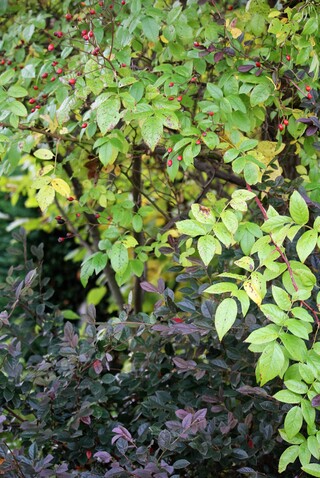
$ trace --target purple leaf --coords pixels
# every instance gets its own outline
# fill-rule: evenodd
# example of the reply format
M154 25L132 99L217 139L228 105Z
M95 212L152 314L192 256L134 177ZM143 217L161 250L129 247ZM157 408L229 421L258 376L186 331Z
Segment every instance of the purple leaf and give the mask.
M148 292L154 292L158 293L158 288L156 287L152 284L146 281L144 281L140 283L140 287L144 290Z
M98 462L105 463L105 464L110 462L112 459L111 455L107 452L103 451L97 451L93 456Z
M83 416L85 417L81 417L80 420L82 422L87 425L90 425L91 424L91 420L90 416Z
M252 64L248 64L250 65L242 65L238 67L238 71L241 72L247 72L251 70L256 66Z
M306 136L311 136L315 134L318 130L318 127L316 126L309 126L306 131Z
M311 404L313 407L317 407L320 406L320 394L317 395L312 399Z
M223 59L224 55L224 53L220 51L220 52L215 53L214 57L214 61L217 63Z
M298 119L295 121L299 122L307 124L312 124L312 122L311 118L302 118Z

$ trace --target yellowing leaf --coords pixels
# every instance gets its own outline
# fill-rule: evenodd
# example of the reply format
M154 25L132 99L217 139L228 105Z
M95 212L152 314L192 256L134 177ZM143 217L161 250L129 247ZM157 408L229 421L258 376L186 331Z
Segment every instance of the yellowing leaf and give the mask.
M54 169L54 167L51 163L50 165L47 165L40 169L37 173L37 175L41 177L42 176L44 176Z
M55 191L65 197L69 197L70 195L70 188L68 184L63 180L59 178L56 178L51 181L51 184Z
M42 148L35 151L34 156L37 158L44 160L51 160L54 156L54 155L51 151L47 149Z
M36 196L39 205L42 211L46 210L49 205L54 201L55 191L53 187L49 185L46 185L39 190Z
M258 305L262 305L261 304L264 294L263 293L263 280L261 274L255 272L251 274L251 278L248 280L244 282L243 287L250 299Z

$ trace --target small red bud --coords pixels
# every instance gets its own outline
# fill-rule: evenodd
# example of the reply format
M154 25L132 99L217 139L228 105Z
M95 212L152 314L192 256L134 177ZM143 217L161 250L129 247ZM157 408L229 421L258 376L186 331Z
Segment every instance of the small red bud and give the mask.
M71 196L66 199L71 202L74 201L74 197Z
M54 67L59 63L57 61L53 61L51 65Z
M173 162L170 158L167 163L167 166L170 167L172 166Z
M173 319L172 317L172 321L174 321L176 323L182 323L184 322L182 318L178 317L174 317Z
M256 67L260 68L261 67L261 63L258 61L255 63Z
M90 9L89 12L91 15L95 15L96 13L97 12L93 9Z
M35 108L39 110L41 107L40 105L36 105Z
M290 122L286 119L284 119L283 122L286 127L289 123Z
M83 36L88 34L86 33L88 33L86 29L85 29L81 31L81 35Z
M197 41L196 41L193 43L194 47L199 47L200 45L201 44Z
M32 98L29 100L29 104L34 104L36 101L36 99L34 98Z
M33 88L34 90L38 90L39 89L37 85L34 85Z
M33 108L29 111L31 111L31 113L35 112L35 108Z
M88 34L89 38L92 38L94 35L93 31L90 30Z
M59 244L60 243L64 242L65 238L63 237L59 237L58 240Z
M291 56L289 55L286 56L287 61L290 61L291 60Z
M89 450L86 451L86 456L88 460L90 460L92 456L92 452Z
M55 47L54 48L54 44L49 44L48 47L48 51L53 51Z
M194 83L197 82L197 77L192 77L190 81Z
M284 130L284 125L283 124L279 124L278 127L279 130L282 131Z
M209 112L208 113L209 116L213 116L214 114L215 113L211 111Z
M178 161L182 161L183 157L180 155L178 155L177 158Z
M100 218L100 214L98 213L96 213L95 216L96 219L99 219Z
M88 124L88 122L87 124L86 122L82 124L81 127L83 129L87 128Z
M311 90L311 88L308 84L305 88L307 92L310 92Z
M48 77L48 73L44 72L46 73L44 73L40 76L44 79L46 79Z
M307 97L308 99L312 99L312 94L310 93L308 93Z
M89 37L86 33L84 36L83 34L83 39L86 41L90 40L89 39Z
M201 140L199 139L197 140L196 141L197 146L198 145L201 144Z
M177 99L178 102L181 102L183 98L182 96L178 96Z
M170 82L169 85L169 87L173 87L174 86L174 82Z
M56 77L53 77L49 80L52 82L56 80Z
M203 137L206 137L207 135L206 131L205 133L204 131L202 134Z
M70 78L72 79L69 79L68 83L72 86L75 85L76 81L76 79L74 78Z
M169 153L171 153L173 149L170 147L167 149L168 154Z
M58 68L56 71L57 74L62 74L63 72L62 68Z

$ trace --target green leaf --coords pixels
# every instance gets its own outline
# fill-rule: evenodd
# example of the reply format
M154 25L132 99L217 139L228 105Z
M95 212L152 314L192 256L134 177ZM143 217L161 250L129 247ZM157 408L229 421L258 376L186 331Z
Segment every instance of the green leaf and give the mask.
M271 93L271 88L264 84L260 84L255 86L251 93L250 98L250 102L251 106L255 106L259 104L263 104L269 97Z
M296 380L285 380L284 383L285 386L291 391L298 394L306 394L308 391L308 385L300 381Z
M281 288L273 285L272 288L272 295L275 301L279 308L285 311L288 311L291 307L291 302L290 297L286 291L285 291Z
M54 190L60 194L65 197L69 197L70 195L70 188L67 182L59 178L56 178L51 181L51 185L54 189Z
M310 401L306 399L303 399L301 403L301 408L303 417L306 423L311 427L315 425L316 416L316 412L315 408L311 405Z
M306 473L307 473L312 476L320 478L320 465L312 463L304 466L303 465L301 469Z
M296 191L294 191L290 198L289 207L290 214L295 223L299 224L297 225L302 225L306 224L309 220L309 212L308 207L305 201L300 194Z
M288 319L284 324L290 332L294 335L303 339L307 340L309 339L309 335L312 331L312 327L310 324L302 322L296 319Z
M153 151L158 143L162 137L163 133L163 119L158 117L151 117L146 119L142 125L141 130L142 137L145 142L150 148Z
M127 249L122 243L118 242L117 242L115 243L114 243L109 254L111 265L115 272L123 273L126 269L128 265L129 261L128 253Z
M262 386L266 383L271 380L277 376L281 375L282 369L285 362L285 358L281 346L275 341L266 346L263 351L258 361L259 369L259 380Z
M212 132L209 132L206 134L207 135L202 137L202 141L207 145L209 149L215 149L219 144L219 138L217 134Z
M53 187L49 185L46 185L40 189L36 195L37 200L40 207L42 211L45 211L49 205L53 203L55 195L55 191Z
M14 85L10 87L7 92L9 96L16 98L28 96L28 91L24 88L20 86L16 85Z
M132 226L135 232L140 232L143 228L143 222L142 217L138 214L137 214L133 216L132 221Z
M284 403L291 403L289 404L300 403L302 398L302 397L288 390L281 390L275 394L274 397L277 400Z
M280 474L281 473L286 470L286 469L288 465L289 464L294 462L298 456L299 452L299 446L297 445L293 445L289 447L282 453L282 454L279 460L278 470Z
M213 236L209 235L205 235L200 237L197 245L199 254L201 259L205 265L206 267L209 264L214 256L215 252L215 240Z
M28 114L27 110L23 103L17 101L13 101L7 104L7 109L18 116L23 117L27 116Z
M238 289L237 285L231 282L219 282L221 283L217 283L210 286L206 289L205 290L206 293L215 294L220 294L228 292L232 292L233 293L237 291L238 291Z
M200 204L195 203L191 205L191 210L193 215L197 221L203 224L214 224L216 221L215 217L211 209L207 207Z
M252 272L254 269L254 261L251 257L247 256L245 256L240 259L234 262L236 265L250 272Z
M300 338L292 335L288 333L282 333L280 334L280 338L287 351L290 355L292 359L298 361L302 362L306 359L307 350L305 342Z
M102 134L104 134L109 131L115 128L119 121L121 116L119 112L120 108L120 99L113 97L112 99L108 99L98 106L97 111L97 123Z
M155 42L158 40L159 32L159 25L154 18L150 17L145 17L141 19L142 29L143 32L147 39L151 41L151 42Z
M80 280L84 288L85 287L86 287L88 283L89 277L93 274L94 270L94 266L93 266L91 261L89 260L88 260L82 264L81 269L80 276Z
M301 237L299 239L296 246L298 256L302 263L304 263L308 256L312 253L316 246L318 237L318 233L313 229L312 229L303 233Z
M231 298L227 298L222 301L218 306L215 313L215 325L220 342L225 334L230 330L236 319L237 315L237 304L235 300Z
M96 274L99 274L106 266L108 260L108 256L106 253L100 252L96 252L98 253L93 254L90 258L91 263L95 270Z
M54 156L54 155L50 150L42 148L40 148L34 152L34 156L39 159L46 160L51 160Z
M181 221L178 221L176 224L178 230L181 234L185 234L191 237L195 237L201 235L205 235L207 231L206 231L205 227L193 220L185 220Z
M223 223L226 227L230 233L235 234L238 228L239 223L236 214L230 210L226 210L221 213L220 217Z
M0 76L0 86L2 86L10 82L13 77L15 74L14 70L12 69L8 69L7 71L3 72Z
M253 185L258 183L260 179L260 171L259 167L255 164L251 162L246 162L244 169L244 176L245 180L249 185Z
M219 222L214 225L213 230L213 231L219 240L221 242L227 247L229 247L233 241L232 235L230 233L226 227L223 223Z
M223 98L223 91L216 85L212 83L208 83L207 86L207 90L210 95L213 99L219 99Z
M301 408L299 406L295 406L290 409L285 418L284 423L284 429L289 439L294 437L294 436L298 434L302 426L303 421L303 417Z
M269 324L269 325L253 331L244 341L249 343L256 344L262 344L271 342L275 340L279 337L279 327L276 326L272 324Z

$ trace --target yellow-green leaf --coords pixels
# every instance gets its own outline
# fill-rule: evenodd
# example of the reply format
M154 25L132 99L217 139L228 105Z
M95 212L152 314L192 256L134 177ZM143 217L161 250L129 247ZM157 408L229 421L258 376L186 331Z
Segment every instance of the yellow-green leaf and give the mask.
M34 156L39 159L46 160L51 160L54 156L54 155L51 151L47 149L42 148L35 151Z
M69 197L70 195L70 188L68 184L63 180L59 178L56 178L51 181L51 184L55 191L65 197Z
M39 205L42 211L46 210L49 205L54 201L55 193L55 191L53 187L49 185L47 185L38 190L36 197Z

